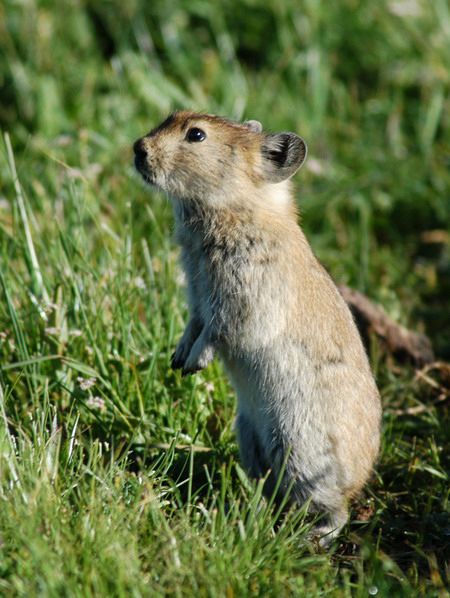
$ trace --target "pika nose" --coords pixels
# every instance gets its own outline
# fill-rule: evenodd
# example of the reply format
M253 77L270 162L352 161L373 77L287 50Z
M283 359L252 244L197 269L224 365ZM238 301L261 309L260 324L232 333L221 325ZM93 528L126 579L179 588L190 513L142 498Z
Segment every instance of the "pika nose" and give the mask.
M140 138L135 142L133 147L136 157L140 159L145 159L147 155L147 151L144 146L143 138Z

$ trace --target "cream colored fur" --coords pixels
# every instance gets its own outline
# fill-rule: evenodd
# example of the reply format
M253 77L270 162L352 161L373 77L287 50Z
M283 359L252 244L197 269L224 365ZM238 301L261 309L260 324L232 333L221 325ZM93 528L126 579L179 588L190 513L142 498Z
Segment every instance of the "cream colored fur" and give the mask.
M221 357L238 396L238 412L236 425L242 461L250 476L259 478L272 470L264 491L270 495L287 454L288 456L280 491L281 495L293 481L291 498L301 504L310 498L313 509L324 514L316 531L326 545L340 530L347 519L346 499L360 490L370 475L379 448L380 400L362 343L349 309L331 279L314 256L300 227L288 180L304 162L307 147L298 136L288 133L273 135L262 132L258 122L238 123L208 115L180 111L135 144L135 165L147 181L165 191L173 201L176 223L176 241L181 247L181 260L187 277L190 320L174 354L173 366L188 374L203 369L217 354ZM197 128L206 135L202 141L189 141L189 131Z

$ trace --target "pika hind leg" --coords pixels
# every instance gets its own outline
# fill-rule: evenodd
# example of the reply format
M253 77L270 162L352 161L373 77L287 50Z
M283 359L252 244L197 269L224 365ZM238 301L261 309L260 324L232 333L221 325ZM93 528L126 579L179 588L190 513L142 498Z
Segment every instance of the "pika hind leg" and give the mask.
M245 414L239 413L236 421L236 425L241 461L249 477L256 479L266 478L263 489L263 493L268 499L272 498L275 489L279 486L275 499L277 503L282 500L289 481L285 472L281 481L277 480L283 467L284 459L284 452L280 450L278 446L267 451L254 424Z
M348 518L347 508L343 504L340 508L328 509L325 514L312 530L311 535L320 537L319 543L323 547L329 546L333 539L337 537L346 523Z
M300 506L311 498L309 510L310 514L318 514L322 516L314 526L309 535L312 538L320 537L320 546L327 547L333 539L337 537L347 521L348 516L345 496L338 484L338 468L332 460L328 459L326 454L317 455L305 464L294 451L292 459L288 464L287 473L294 480L293 492L297 502ZM311 469L310 463L321 464L320 468Z
M339 533L347 521L348 516L344 498L338 488L331 481L327 484L326 475L330 475L329 468L325 465L323 474L313 479L303 471L298 460L295 455L290 455L285 464L286 452L283 447L283 443L274 437L269 451L270 455L266 455L257 431L251 420L244 413L239 413L236 422L236 427L239 444L241 462L250 477L258 479L265 477L269 469L273 469L265 482L264 494L269 498L273 495L281 470L286 466L276 500L281 500L290 483L294 480L291 497L288 502L294 499L300 506L312 497L311 512L324 514L311 531L310 537L320 537L319 543L326 548Z
M239 449L241 462L248 475L253 478L258 479L262 478L266 475L268 468L265 462L262 448L257 433L251 420L244 413L239 413L235 423L238 439Z

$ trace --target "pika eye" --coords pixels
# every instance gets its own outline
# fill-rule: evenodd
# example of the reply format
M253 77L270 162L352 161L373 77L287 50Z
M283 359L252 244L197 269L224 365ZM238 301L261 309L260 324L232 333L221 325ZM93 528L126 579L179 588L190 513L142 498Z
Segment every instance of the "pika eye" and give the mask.
M206 133L202 130L198 128L191 128L188 132L186 138L189 142L199 142L203 141L206 137Z

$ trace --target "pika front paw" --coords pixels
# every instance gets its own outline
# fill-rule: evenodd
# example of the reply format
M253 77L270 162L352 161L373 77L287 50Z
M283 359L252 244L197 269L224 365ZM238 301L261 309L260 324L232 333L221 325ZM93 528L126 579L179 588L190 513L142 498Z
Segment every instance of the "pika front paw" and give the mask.
M203 368L197 367L184 367L183 366L181 374L183 378L184 377L191 374L194 374L201 370Z
M209 362L204 359L200 358L198 360L189 358L192 356L189 357L185 362L182 367L182 376L185 376L189 374L193 374L203 369L207 366Z
M192 345L192 343L180 342L177 347L171 358L171 366L173 370L180 369L184 368L185 364L190 352Z
M196 318L191 318L186 328L182 337L178 343L176 349L171 358L171 365L172 369L180 369L184 368L187 359L192 349L195 342L200 334L201 326Z
M174 370L183 368L185 361L185 359L182 355L177 349L172 355L171 358L171 368Z
M205 368L214 358L215 350L213 346L209 344L203 347L198 340L192 348L192 349L182 368L182 375L193 374Z

